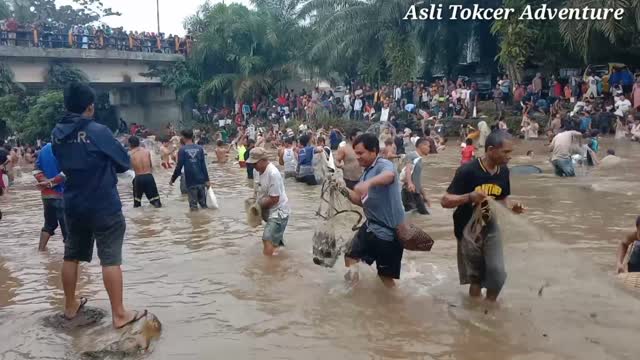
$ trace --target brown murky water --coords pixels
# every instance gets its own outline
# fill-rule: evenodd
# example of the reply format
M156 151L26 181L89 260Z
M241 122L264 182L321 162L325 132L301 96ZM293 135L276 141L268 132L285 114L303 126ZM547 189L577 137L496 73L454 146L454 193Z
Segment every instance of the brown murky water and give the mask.
M169 174L160 169L156 175L165 208L133 209L129 180L119 183L128 225L124 249L125 299L130 308L152 310L164 324L164 333L148 359L209 359L221 354L230 359L536 359L631 359L639 356L640 300L613 285L616 242L631 228L640 208L636 178L640 175L640 144L616 144L618 154L631 160L618 169L605 172L594 171L572 180L552 177L541 142L519 143L516 156L535 148L539 157L533 162L547 171L544 175L512 178L514 199L524 202L530 211L524 218L506 220L506 258L509 277L498 307L472 303L465 298L466 289L458 285L451 212L436 206L459 162L459 149L454 147L428 159L424 174L434 207L432 216L416 219L437 241L432 253L404 253L402 278L396 291L386 291L378 281L372 268L360 268L361 283L352 288L345 285L341 264L330 270L312 265L311 246L319 189L287 182L287 191L293 211L285 237L287 248L276 259L266 259L261 255L260 231L246 227L242 200L250 194L245 171L234 165L209 165L221 209L191 214L177 186L173 190L167 185ZM17 190L0 199L4 217L0 224L0 359L75 359L90 335L82 332L62 333L41 326L41 318L61 310L63 295L59 277L63 248L59 236L52 239L47 253L37 253L38 232L42 225L40 193L30 190ZM98 264L82 265L78 294L89 297L91 306L109 309ZM24 186L32 182L29 173L17 180ZM606 141L603 150L614 142Z

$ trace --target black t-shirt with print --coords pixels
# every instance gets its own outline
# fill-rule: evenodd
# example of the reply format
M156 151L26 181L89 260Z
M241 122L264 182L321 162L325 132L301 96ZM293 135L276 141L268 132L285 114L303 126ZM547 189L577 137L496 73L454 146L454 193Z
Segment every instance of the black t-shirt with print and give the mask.
M502 200L510 195L510 183L509 170L506 165L501 166L494 175L486 171L480 158L460 167L457 171L455 176L446 192L455 195L463 195L481 189L489 196L497 200ZM457 239L461 239L465 227L472 217L473 211L473 205L468 203L458 207L455 211L453 216L454 224L454 232Z

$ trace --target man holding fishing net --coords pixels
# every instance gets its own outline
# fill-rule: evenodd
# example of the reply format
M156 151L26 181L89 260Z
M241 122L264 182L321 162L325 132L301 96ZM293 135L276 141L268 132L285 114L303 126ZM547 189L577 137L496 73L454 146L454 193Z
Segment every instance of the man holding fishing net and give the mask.
M506 274L503 255L503 247L497 220L490 210L489 198L496 200L512 210L515 214L522 214L525 209L521 204L509 205L510 183L508 164L513 150L513 143L510 135L502 131L494 131L487 138L485 144L486 151L484 156L460 167L441 202L443 208L456 208L453 217L455 235L458 241L458 266L461 285L470 284L469 293L471 297L481 297L483 288L487 288L486 299L490 301L496 301L506 279Z
M393 163L379 156L380 147L378 138L372 134L366 133L357 137L353 143L356 158L361 167L365 169L358 184L351 190L343 188L350 201L354 204L362 207L367 220L359 230L351 245L350 251L345 254L345 266L350 267L362 261L370 265L376 262L378 275L386 287L395 287L395 279L399 279L404 248L398 237L396 230L404 221L405 213L401 198L399 178Z

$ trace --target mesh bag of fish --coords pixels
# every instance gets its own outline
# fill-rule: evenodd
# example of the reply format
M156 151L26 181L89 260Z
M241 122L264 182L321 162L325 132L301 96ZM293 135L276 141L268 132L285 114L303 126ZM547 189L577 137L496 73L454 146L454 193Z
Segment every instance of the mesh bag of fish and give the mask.
M363 217L361 213L354 209L354 208L340 190L344 186L329 177L322 185L319 208L316 214L319 218L319 222L315 230L313 237L313 262L317 265L329 268L333 267L340 255L349 251L354 234L358 229Z

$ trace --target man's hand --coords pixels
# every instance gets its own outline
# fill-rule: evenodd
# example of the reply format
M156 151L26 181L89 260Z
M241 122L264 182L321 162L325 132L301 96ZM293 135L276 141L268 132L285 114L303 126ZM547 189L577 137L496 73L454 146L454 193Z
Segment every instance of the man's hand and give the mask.
M172 182L171 180L169 183L170 186L173 186L174 184L173 180Z
M415 193L416 191L416 189L415 184L414 184L411 182L407 184L407 190L412 193Z
M362 198L367 195L370 187L370 183L368 181L364 181L359 183L355 186L354 191L355 192Z
M627 268L621 263L619 263L617 264L616 273L619 274L625 273L627 272Z
M511 209L513 213L518 214L523 214L526 210L526 209L521 203L517 203L513 205Z
M208 180L205 184L206 189L207 188L210 188L211 186L210 180L209 182Z
M41 190L45 189L50 188L50 183L47 179L47 181L38 182L37 187Z
M480 191L475 191L471 193L469 193L469 199L472 204L478 204L483 202L487 199L487 195L484 193Z

